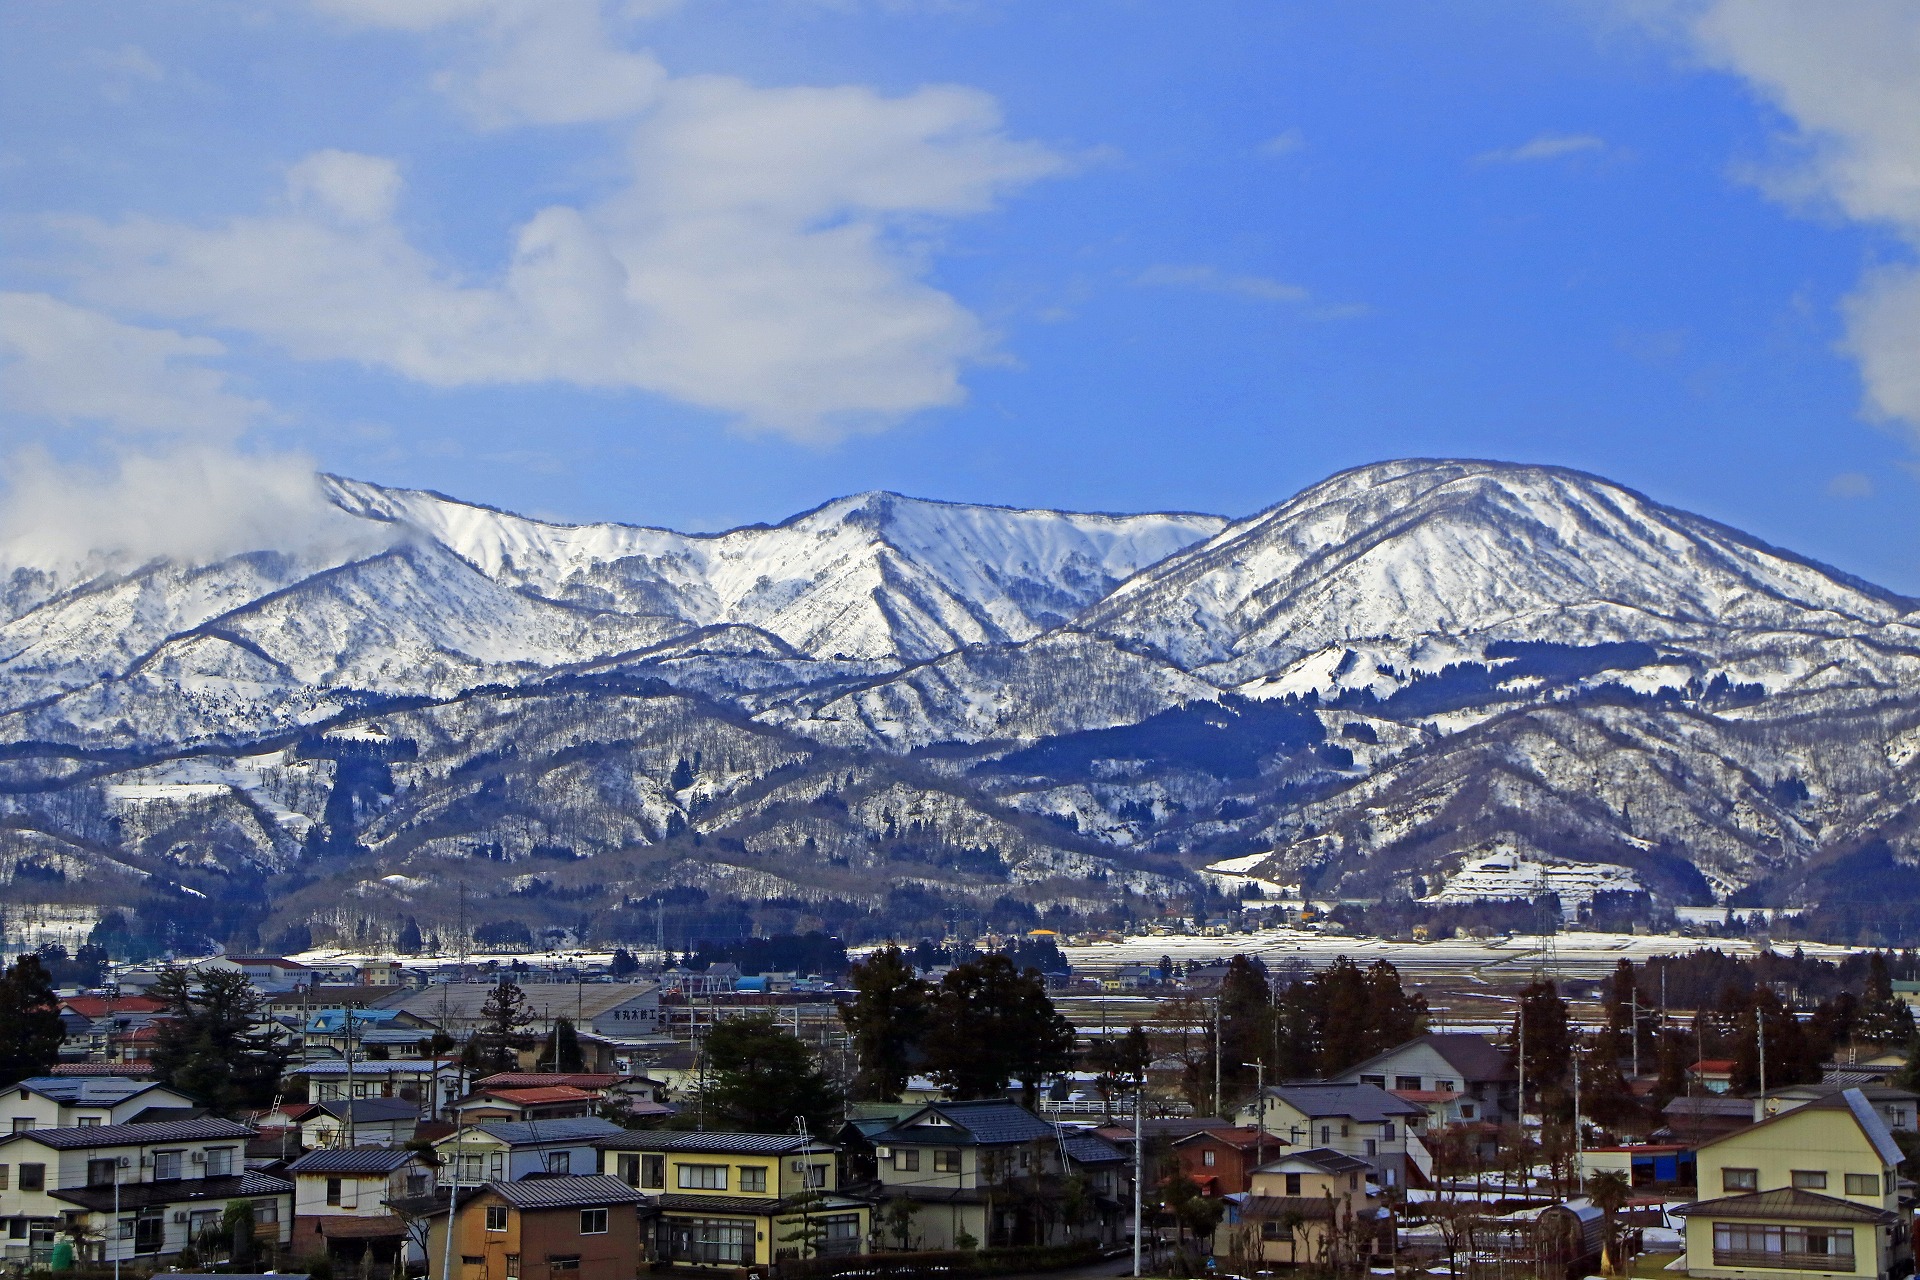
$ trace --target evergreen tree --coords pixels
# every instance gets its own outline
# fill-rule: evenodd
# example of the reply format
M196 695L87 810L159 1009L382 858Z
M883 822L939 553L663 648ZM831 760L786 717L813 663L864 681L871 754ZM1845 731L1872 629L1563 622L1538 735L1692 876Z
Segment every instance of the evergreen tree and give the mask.
M853 1037L859 1069L854 1082L854 1096L864 1100L895 1101L906 1088L912 1061L928 1028L929 987L915 973L897 946L889 945L850 968L850 980L856 998L840 1007L841 1020Z
M399 952L410 955L418 954L423 948L423 934L414 916L408 916L399 934L396 945Z
M1271 1031L1273 1016L1271 993L1262 966L1241 954L1231 958L1219 991L1220 1052L1224 1077L1239 1084L1255 1078L1254 1063L1263 1063L1272 1068L1273 1049Z
M1521 1047L1524 1042L1524 1074L1529 1090L1558 1108L1563 1105L1570 1074L1572 1049L1567 1006L1551 980L1540 980L1522 989L1509 1043L1509 1054L1519 1066ZM1520 1032L1524 1019L1524 1037Z
M1869 958L1867 977L1859 1003L1855 1034L1861 1039L1878 1046L1888 1047L1905 1044L1914 1036L1915 1026L1910 1008L1894 996L1891 976L1885 955L1876 950Z
M577 1073L585 1070L584 1054L573 1021L561 1015L555 1021L539 1059L543 1070L565 1073Z
M772 1013L757 1013L745 1017L724 1019L712 1028L704 1042L707 1076L701 1099L707 1128L766 1133L794 1133L796 1119L804 1119L812 1135L830 1135L839 1125L842 1102L838 1089L814 1062L804 1044L777 1024Z
M1021 1082L1028 1105L1032 1106L1041 1077L1070 1067L1074 1038L1073 1028L1054 1008L1037 971L1017 972L1006 957L992 954L954 967L932 992L930 1026L924 1042L931 1076L956 1100L999 1096L1013 1079Z
M265 1017L262 997L241 971L211 968L197 974L177 965L165 966L147 994L165 1004L165 1016L156 1022L155 1071L180 1089L220 1110L242 1105L265 1106L274 1095L288 1053L277 1041L274 1025Z
M612 956L609 968L611 974L616 978L624 979L638 972L641 967L640 963L625 947L615 949Z
M57 1058L64 1035L56 997L47 972L36 955L22 955L0 977L0 1085L46 1072Z
M518 1065L517 1051L530 1046L529 1030L534 1020L524 990L512 981L503 981L489 994L481 1009L481 1028L472 1039L474 1067L487 1074L513 1071Z

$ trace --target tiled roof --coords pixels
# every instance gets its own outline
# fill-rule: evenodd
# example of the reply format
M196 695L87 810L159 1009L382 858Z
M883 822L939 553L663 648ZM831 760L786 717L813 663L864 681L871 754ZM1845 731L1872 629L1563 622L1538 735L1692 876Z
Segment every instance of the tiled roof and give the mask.
M235 1197L259 1197L291 1193L292 1185L285 1180L251 1172L235 1176L172 1180L161 1182L122 1182L117 1189L119 1208L124 1211L175 1204L223 1201ZM48 1193L54 1198L98 1212L113 1212L116 1202L116 1188L111 1185L56 1190Z
M1006 1145L1055 1138L1056 1128L1010 1100L988 1099L975 1101L931 1104L907 1117L902 1123L872 1138L877 1143L964 1145ZM930 1113L950 1121L949 1125L925 1124L921 1119Z
M315 1215L316 1229L321 1236L338 1239L383 1239L405 1235L406 1221L397 1215Z
M542 1178L538 1177L509 1182L490 1182L487 1189L500 1195L515 1207L524 1210L639 1203L645 1198L619 1178L606 1175L580 1175Z
M416 1153L408 1149L367 1146L318 1149L297 1159L288 1166L288 1172L298 1175L329 1174L387 1174L416 1159Z
M1328 1173L1354 1172L1371 1168L1366 1161L1330 1148L1320 1147L1289 1152L1259 1167L1255 1172L1283 1171L1288 1164L1302 1162Z
M582 1089L596 1090L608 1088L621 1083L625 1077L608 1073L543 1073L503 1072L481 1078L475 1082L474 1089L518 1089L559 1085Z
M1249 1196L1241 1203L1240 1212L1242 1218L1260 1220L1278 1220L1295 1213L1304 1220L1331 1219L1338 1202L1328 1197L1279 1197Z
M116 1077L149 1080L155 1078L156 1072L151 1062L107 1063L55 1063L49 1069L49 1074L58 1077Z
M803 1205L803 1197L790 1197L783 1200L770 1197L718 1196L666 1193L651 1198L651 1204L664 1211L750 1215L773 1215L789 1212ZM813 1212L822 1212L859 1205L861 1201L828 1193L813 1201Z
M826 1152L832 1148L813 1143L810 1139L794 1135L715 1132L619 1131L596 1140L595 1146L608 1150L760 1155L807 1151Z
M492 1087L475 1090L478 1096L518 1105L529 1105L592 1102L597 1095L578 1089L566 1086L546 1086L526 1088L504 1088Z
M126 1124L36 1129L0 1137L0 1144L27 1139L57 1150L69 1150L231 1138L244 1139L254 1136L252 1128L226 1120L208 1117L175 1122L154 1124Z
M1127 1159L1120 1149L1099 1136L1089 1133L1066 1133L1061 1140L1070 1159L1083 1164L1097 1164L1121 1162Z
M449 1072L457 1071L458 1065L454 1059L412 1059L360 1060L352 1064L353 1074L370 1077L383 1075ZM349 1064L342 1060L321 1060L289 1066L287 1075L331 1076L348 1074Z
M1240 1149L1257 1148L1262 1145L1271 1146L1282 1145L1281 1140L1252 1127L1227 1127L1201 1130L1176 1140L1172 1145L1179 1146L1208 1139Z
M31 1090L45 1097L67 1104L109 1104L123 1101L143 1091L158 1087L154 1082L137 1080L124 1076L37 1076L24 1079L9 1087Z
M479 1131L509 1145L534 1145L553 1142L592 1142L600 1138L625 1132L622 1127L609 1121L593 1117L574 1117L570 1118L515 1122L492 1122L474 1126Z
M1273 1086L1267 1091L1307 1117L1340 1117L1362 1122L1381 1122L1400 1117L1425 1115L1425 1109L1397 1098L1384 1089L1371 1084L1316 1081Z
M82 1017L91 1019L118 1013L158 1013L167 1007L163 1002L148 997L132 996L112 997L90 996L67 997L60 1001L61 1006Z
M1792 1188L1782 1188L1768 1191L1674 1206L1669 1212L1689 1216L1696 1215L1737 1220L1796 1221L1839 1221L1869 1223L1892 1223L1897 1217L1892 1212L1855 1202Z

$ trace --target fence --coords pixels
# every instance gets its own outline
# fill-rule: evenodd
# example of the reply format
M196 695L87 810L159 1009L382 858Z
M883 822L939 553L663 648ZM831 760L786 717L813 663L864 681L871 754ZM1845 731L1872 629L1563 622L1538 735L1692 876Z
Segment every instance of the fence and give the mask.
M981 1277L1060 1269L1088 1264L1098 1260L1101 1251L1098 1243L1089 1241L1067 1245L960 1251L888 1252L844 1257L781 1261L772 1265L771 1272L778 1280L946 1280L950 1277Z

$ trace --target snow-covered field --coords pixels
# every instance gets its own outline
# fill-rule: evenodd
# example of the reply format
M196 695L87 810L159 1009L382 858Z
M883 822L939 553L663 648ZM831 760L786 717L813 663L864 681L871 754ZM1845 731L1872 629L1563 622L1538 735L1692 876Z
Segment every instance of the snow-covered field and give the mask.
M1410 976L1490 970L1492 975L1524 974L1542 960L1540 937L1531 935L1482 939L1451 939L1420 943L1327 934L1296 927L1276 926L1253 933L1211 937L1176 935L1131 937L1120 942L1062 946L1074 969L1097 973L1132 964L1150 964L1167 955L1178 962L1209 961L1241 954L1260 957L1269 967L1298 961L1319 969L1344 955L1363 965L1384 958ZM1758 946L1741 939L1700 940L1683 936L1572 932L1555 935L1548 969L1566 977L1601 977L1624 959L1641 962L1653 957L1685 953L1707 944L1735 956L1757 954ZM1812 956L1844 956L1851 948L1806 942L1800 947Z

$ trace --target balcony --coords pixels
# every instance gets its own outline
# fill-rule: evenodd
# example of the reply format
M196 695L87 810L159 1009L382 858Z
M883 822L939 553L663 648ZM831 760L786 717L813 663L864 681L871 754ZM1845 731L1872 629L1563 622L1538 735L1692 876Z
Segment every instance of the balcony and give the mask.
M1848 1274L1855 1271L1855 1256L1850 1253L1795 1253L1760 1250L1725 1250L1717 1248L1712 1252L1715 1267L1783 1269Z

